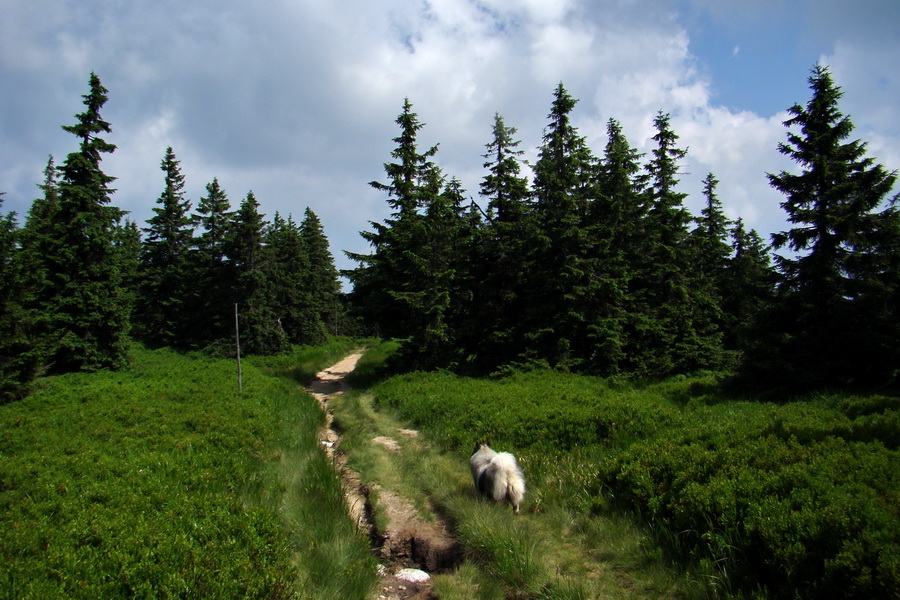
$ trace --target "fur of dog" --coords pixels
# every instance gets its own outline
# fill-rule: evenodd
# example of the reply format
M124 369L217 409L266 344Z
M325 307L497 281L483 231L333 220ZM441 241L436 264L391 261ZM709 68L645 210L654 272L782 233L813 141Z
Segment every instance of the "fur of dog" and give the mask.
M474 484L477 491L497 502L508 501L512 506L518 515L526 491L524 475L515 458L511 453L503 452L497 453L486 444L477 444L470 460L470 466Z

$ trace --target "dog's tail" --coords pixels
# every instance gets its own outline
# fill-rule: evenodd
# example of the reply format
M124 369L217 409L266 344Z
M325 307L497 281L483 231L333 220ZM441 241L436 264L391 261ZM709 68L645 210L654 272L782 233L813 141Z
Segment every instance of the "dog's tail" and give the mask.
M504 452L496 455L491 462L495 469L491 494L496 502L506 500L513 506L516 513L520 513L520 507L526 492L524 476L515 458L512 454Z

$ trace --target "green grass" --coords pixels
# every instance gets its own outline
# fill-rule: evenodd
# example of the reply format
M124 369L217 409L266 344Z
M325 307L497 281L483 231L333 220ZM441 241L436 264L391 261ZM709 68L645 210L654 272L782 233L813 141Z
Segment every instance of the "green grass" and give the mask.
M287 355L267 356L255 356L248 359L251 364L269 374L279 377L290 379L302 385L306 385L311 382L319 371L337 362L353 351L365 345L367 342L344 337L329 338L327 343L317 346L304 346L297 348L295 352Z
M568 534L579 536L586 547L625 573L635 589L665 589L664 570L654 575L642 566L666 559L682 570L677 593L686 596L859 597L890 598L900 586L900 476L897 446L900 435L900 400L891 396L816 396L778 405L731 399L721 393L716 376L679 377L656 383L627 383L547 371L515 374L500 380L463 378L446 373L414 373L388 378L373 387L374 407L425 431L440 452L452 455L463 465L475 441L489 441L495 448L515 452L530 484L525 510L528 517L539 516L534 527L562 555ZM611 540L602 533L610 522L623 523L626 518L647 535L643 542L632 536L623 548L602 547ZM575 562L561 557L557 567L564 572Z
M465 549L466 560L456 571L435 577L435 593L441 598L546 598L573 599L602 597L653 598L671 596L675 590L683 597L702 597L694 583L669 568L646 533L627 519L615 515L599 519L582 510L594 502L590 495L570 506L573 488L590 484L596 489L596 472L579 470L595 455L584 450L548 457L545 452L522 453L529 489L524 513L516 517L508 506L488 503L475 495L467 465L471 446L459 431L471 426L440 417L414 422L423 432L417 439L402 435L398 429L414 425L385 407L387 397L379 395L401 381L396 391L422 414L439 412L441 402L453 404L452 376L420 374L396 377L374 387L375 394L364 391L354 392L331 401L343 434L341 448L349 453L350 464L366 482L375 483L406 498L427 518L431 507L446 520ZM391 436L400 444L401 453L389 452L371 440L377 436ZM483 401L485 389L497 383L479 381L477 394L463 387L462 392ZM421 392L432 378L441 382L439 398ZM370 372L377 373L380 353L372 353Z
M369 340L372 349L360 363L353 382L370 388L332 401L352 464L367 479L408 498L426 517L430 506L443 516L466 546L466 560L457 571L436 576L435 589L440 598L562 598L847 597L894 598L900 585L900 456L900 399L894 396L821 395L779 405L736 400L723 395L713 374L637 384L548 372L533 372L490 381L440 373L388 376L382 365L393 346ZM316 432L325 420L316 403L298 387L357 346L354 340L338 339L321 348L298 348L293 355L244 360L244 393L238 393L234 362L135 346L129 370L47 377L27 399L0 407L0 598L365 598L375 586L374 557L347 516L338 479L318 448ZM466 460L476 440L517 453L530 488L521 515L477 498L473 490ZM370 440L384 434L398 440L403 452L393 454ZM398 434L401 426L421 429L418 439Z
M316 448L315 431L322 421L321 411L291 378L273 376L275 369L289 370L288 376L301 381L351 344L344 340L326 352L299 350L295 356L244 361L244 392L239 394L234 362L133 346L132 367L125 371L67 375L45 379L31 396L0 408L0 556L0 598L157 598L161 597L246 598L362 598L374 583L373 561L343 510L323 511L340 493L338 481ZM356 572L353 592L337 589L333 573Z
M300 575L299 589L303 590L303 597L336 600L364 598L375 585L375 561L368 542L348 517L342 489L334 470L318 446L316 432L324 423L324 415L310 396L278 405L277 414L280 425L275 446L278 459L259 472L261 496L270 495L263 503L276 508L288 534L293 560ZM319 370L338 361L359 346L352 340L340 340L325 347L315 348L313 357L307 354L305 360L297 361L282 357L255 358L252 363L264 365L267 372L286 379L308 383Z

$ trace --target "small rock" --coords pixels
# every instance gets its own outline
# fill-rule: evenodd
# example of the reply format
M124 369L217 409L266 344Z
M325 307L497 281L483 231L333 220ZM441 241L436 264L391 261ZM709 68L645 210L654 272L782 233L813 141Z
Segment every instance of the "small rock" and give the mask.
M324 440L320 443L325 446L330 448L334 446L334 443L330 441Z
M430 575L424 571L418 569L404 568L397 573L396 578L405 581L412 583L427 583L430 579Z

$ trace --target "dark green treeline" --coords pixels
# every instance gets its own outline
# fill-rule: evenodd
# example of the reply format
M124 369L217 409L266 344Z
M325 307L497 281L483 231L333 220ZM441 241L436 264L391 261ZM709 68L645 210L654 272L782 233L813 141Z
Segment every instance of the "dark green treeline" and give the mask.
M654 145L646 157L630 145L616 119L608 121L608 141L601 156L596 156L570 120L576 102L561 84L556 89L530 184L524 175L517 133L497 114L486 151L480 201L467 202L458 182L445 176L434 161L437 146L420 151L416 138L423 125L407 99L396 122L401 129L383 181L370 184L386 193L392 215L361 234L372 246L371 254L349 254L360 266L346 273L355 286L351 295L356 310L377 334L405 339L397 360L403 368L447 368L470 374L541 365L606 375L664 376L704 369L731 369L762 385L805 387L828 385L883 385L893 383L900 368L900 242L896 197L888 198L897 177L865 156L865 144L847 141L853 126L838 110L839 91L826 67L816 66L809 79L813 96L807 105L791 107L787 141L777 149L795 160L801 173L770 174L771 184L786 196L782 204L793 230L773 235L771 248L756 232L726 218L713 173L703 179L703 208L698 216L690 214L678 185L685 153L666 113L656 114Z
M150 344L231 354L235 353L235 303L239 309L241 348L244 353L270 354L287 350L291 344L318 344L339 327L343 312L338 275L319 218L307 208L301 223L277 214L267 223L251 191L234 211L217 178L209 183L193 214L184 190L185 178L172 148L167 148L161 166L164 176L154 213L142 230L111 204L113 178L102 172L101 158L116 149L100 136L112 130L99 114L108 96L97 75L90 74L90 92L84 96L85 111L76 116L76 124L63 128L78 137L81 145L58 167L51 157L44 172L41 197L35 199L20 228L12 212L0 219L0 400L10 400L26 392L28 383L39 375L81 370L116 369L126 365L129 336Z

